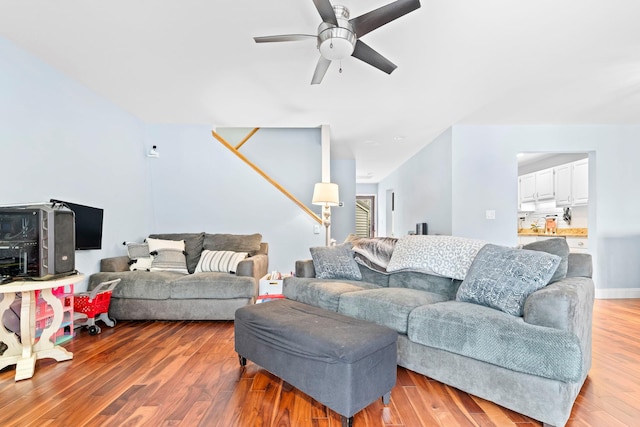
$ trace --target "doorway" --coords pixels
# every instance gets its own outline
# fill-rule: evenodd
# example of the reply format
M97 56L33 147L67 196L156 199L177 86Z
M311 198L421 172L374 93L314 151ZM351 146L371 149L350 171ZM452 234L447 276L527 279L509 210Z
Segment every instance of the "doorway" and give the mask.
M356 202L355 212L356 218L356 235L359 237L366 237L371 238L375 236L375 216L375 196L371 195L356 195Z

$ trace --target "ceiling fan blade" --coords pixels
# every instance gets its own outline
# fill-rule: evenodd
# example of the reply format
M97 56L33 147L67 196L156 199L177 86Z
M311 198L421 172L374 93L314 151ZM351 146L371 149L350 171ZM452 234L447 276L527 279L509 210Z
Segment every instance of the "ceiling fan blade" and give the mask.
M311 83L312 85L321 83L326 72L328 68L331 63L331 60L327 59L320 55Z
M358 38L404 15L421 7L419 0L399 0L354 18L349 21L351 23Z
M332 5L329 0L313 0L314 4L316 7L321 17L323 22L326 22L338 26L337 19Z
M397 67L397 66L360 40L357 40L352 56L379 69L387 74L391 74Z
M301 34L288 34L286 35L276 35L268 36L254 37L255 43L276 42L300 41L311 39L317 39L317 35Z

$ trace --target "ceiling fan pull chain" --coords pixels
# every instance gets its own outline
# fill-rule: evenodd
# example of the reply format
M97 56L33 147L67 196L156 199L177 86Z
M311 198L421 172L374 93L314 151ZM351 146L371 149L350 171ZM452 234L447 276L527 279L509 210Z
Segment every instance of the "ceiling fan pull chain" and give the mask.
M339 73L341 74L342 72L341 61L340 59Z

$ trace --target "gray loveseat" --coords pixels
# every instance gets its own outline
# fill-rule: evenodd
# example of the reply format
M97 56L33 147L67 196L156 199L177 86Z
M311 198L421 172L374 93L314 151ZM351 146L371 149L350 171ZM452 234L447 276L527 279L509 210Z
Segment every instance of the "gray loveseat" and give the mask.
M99 273L92 274L89 279L88 290L94 289L101 282L120 278L121 281L113 291L108 315L118 320L232 320L236 309L242 306L254 303L258 293L259 279L268 273L268 243L261 242L261 234L244 235L197 233L175 233L173 234L159 234L148 236L154 239L185 242L185 250L183 262L187 271L177 272L170 268L151 271L144 269L130 271L132 260L128 255L102 259ZM234 272L218 271L210 271L199 262L204 251L226 251L248 253L247 257L239 262ZM198 271L198 266L207 271Z
M284 280L283 293L287 298L387 326L398 331L398 364L402 366L550 425L563 426L568 420L575 400L591 367L591 337L594 284L592 280L592 260L589 254L570 253L565 239L554 239L521 249L500 247L493 245L481 246L469 267L463 280L426 272L419 268L397 268L391 273L370 260L380 261L380 253L365 260L356 246L351 250L356 256L360 280L347 280L339 278L322 279L315 276L319 266L324 277L333 266L321 257L296 262L296 276ZM503 274L517 281L526 275L537 275L538 264L528 262L526 256L540 253L557 264L532 293L523 295L519 313L510 314L508 305L499 309L492 306L491 299L511 289L499 289L488 293L488 302L468 301L482 298L477 287L487 285L485 278ZM389 267L402 240L391 250ZM344 266L338 267L339 275L345 273Z

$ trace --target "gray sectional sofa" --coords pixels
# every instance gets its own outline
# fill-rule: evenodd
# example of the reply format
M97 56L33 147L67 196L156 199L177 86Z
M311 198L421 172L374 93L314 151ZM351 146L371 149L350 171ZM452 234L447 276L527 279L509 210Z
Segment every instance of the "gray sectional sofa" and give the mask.
M336 248L340 254L332 259L330 249L323 249L324 255L312 252L313 259L296 261L296 276L284 279L283 292L287 298L387 326L398 331L398 364L402 366L550 425L563 426L569 418L573 405L591 367L591 335L594 292L591 255L570 253L565 239L553 239L520 249L481 244L478 249L465 252L456 249L455 241L450 251L470 260L454 278L442 275L441 269L455 271L460 265L451 268L440 260L430 265L429 251L421 250L411 256L412 245L401 245L404 238L393 243L384 263L378 251L372 251L372 256L364 258L356 240ZM392 262L399 251L410 263ZM345 246L356 257L350 261L344 254ZM427 239L432 236L407 236L416 239ZM436 247L432 253L448 253Z
M245 305L254 303L258 293L259 279L268 273L268 243L261 242L261 234L243 235L198 233L151 234L151 239L185 242L185 250L181 260L186 271L166 263L156 268L131 270L133 259L128 255L103 259L99 273L92 274L89 279L88 290L92 289L102 282L119 278L121 281L113 291L109 311L109 316L118 320L233 320L236 309ZM204 267L200 257L205 251L227 251L235 253L246 253L247 257L238 263L233 272L223 271L208 271L217 269Z

